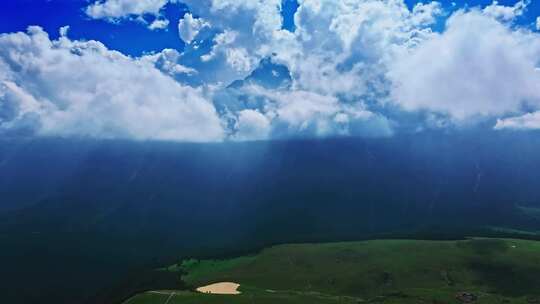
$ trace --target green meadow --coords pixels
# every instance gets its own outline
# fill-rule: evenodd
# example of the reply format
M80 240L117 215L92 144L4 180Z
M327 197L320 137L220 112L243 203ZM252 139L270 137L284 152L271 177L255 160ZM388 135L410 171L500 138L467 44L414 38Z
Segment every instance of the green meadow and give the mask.
M456 296L460 292L472 293L475 297L474 303L540 303L540 242L534 241L507 239L475 239L452 241L388 240L339 243L281 245L268 248L255 255L223 260L187 260L178 265L173 265L162 271L183 272L182 280L192 291L153 291L140 294L128 300L124 304L199 303L217 304L268 303L429 303L435 304L460 303ZM198 287L217 282L235 282L240 284L241 295L222 295L203 294L193 291Z

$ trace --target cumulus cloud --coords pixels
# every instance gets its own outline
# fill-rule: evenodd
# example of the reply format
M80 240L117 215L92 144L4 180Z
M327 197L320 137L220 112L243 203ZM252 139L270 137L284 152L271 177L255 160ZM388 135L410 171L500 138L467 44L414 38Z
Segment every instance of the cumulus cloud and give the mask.
M180 59L181 55L177 50L173 49L165 49L161 51L162 52L142 56L140 60L154 64L156 68L160 69L163 72L171 76L175 76L179 74L193 75L197 74L197 70L179 64Z
M253 0L243 1L221 0L187 0L182 2L188 5L192 16L198 16L197 21L207 23L208 31L213 34L206 36L213 46L205 53L196 45L188 45L186 52L186 57L192 56L197 58L192 65L200 71L200 77L206 82L226 84L246 77L261 59L272 53L272 50L263 50L269 41L273 40L272 36L275 31L280 31L282 27L281 6L281 0ZM186 34L186 40L190 40L191 36ZM184 21L185 26L189 23Z
M114 52L97 42L70 41L63 33L57 42L39 38L45 33L11 34L3 37L26 35L28 39L44 41L45 51L31 57L52 61L52 66L40 65L31 69L40 73L23 72L12 63L36 61L26 59L26 46L6 45L1 52L0 71L7 71L0 87L0 117L4 129L28 130L33 125L41 133L62 128L46 127L62 120L57 112L66 113L88 124L78 129L64 122L65 129L77 134L142 138L171 138L179 140L197 140L190 126L200 119L207 128L200 140L254 140L289 137L364 136L389 136L402 129L444 128L451 124L499 118L498 129L532 120L524 113L540 111L540 72L540 40L538 34L518 25L514 20L523 14L529 2L523 0L510 7L495 2L485 7L475 7L448 12L437 2L418 3L410 9L402 0L301 0L294 16L294 32L282 28L281 0L184 0L190 11L178 23L179 36L186 44L182 53L169 49L133 58ZM162 8L173 0L152 0L138 1L108 0L94 3L87 8L88 15L114 21L123 18L139 18L147 14L156 16L148 27L156 29L167 27L167 21L160 14ZM66 61L90 65L89 58L95 58L94 67L79 68L89 79L73 83L67 80L67 73L56 67ZM119 120L114 124L114 119L135 116L144 121L144 115L163 117L139 132L136 128L144 124L129 125L129 120ZM177 122L190 121L183 128L163 127L174 125L172 112L179 118ZM115 68L111 75L98 73L97 66ZM442 19L447 19L441 32L434 30ZM54 77L66 84L53 89ZM104 84L117 83L115 89L103 90ZM120 111L120 100L126 101L125 112ZM92 109L77 112L73 110L85 106ZM152 111L139 109L149 104ZM107 109L105 114L95 114L100 109ZM5 59L18 53L18 59ZM64 97L68 93L78 98Z
M270 123L270 119L258 111L256 110L247 109L239 112L237 121L235 126L236 130L236 133L233 138L236 140L244 141L247 140L261 140L268 139L270 134L271 128Z
M154 30L163 29L167 28L169 24L169 20L165 19L158 19L160 18L156 19L147 27L151 30Z
M192 14L186 13L182 19L179 22L178 26L180 37L183 41L189 44L193 41L202 28L210 26L207 22L200 18L194 18Z
M214 141L223 139L224 133L221 122L212 104L205 98L200 90L182 85L167 76L146 60L130 58L118 52L109 50L101 43L94 41L73 41L64 36L56 40L50 40L47 34L40 27L30 27L27 33L0 34L0 107L3 113L0 119L0 130L8 133L22 128L35 135L84 136L102 138L122 138L197 141Z
M230 30L226 30L216 35L213 40L214 44L210 52L206 54L201 56L201 61L205 62L209 61L215 58L218 52L226 51L228 46L232 44L237 38L238 32Z
M117 22L122 19L131 18L142 22L148 24L148 29L153 30L165 29L169 25L169 21L161 16L161 10L169 3L176 3L178 0L139 0L135 1L131 0L99 0L86 7L85 11L86 15L94 19L103 19L112 22ZM144 15L151 15L155 17L153 21L149 23L144 19Z
M191 1L187 0L190 10L211 24L211 30L215 32L210 50L199 57L200 61L195 64L200 76L211 75L205 82L226 85L238 79L243 79L265 59L270 58L274 62L285 66L290 77L288 89L273 94L244 90L236 96L227 95L228 107L232 103L230 99L239 99L235 104L242 104L244 99L259 100L257 110L271 120L272 136L294 135L317 136L352 135L365 133L386 135L392 133L390 120L382 114L371 113L366 103L387 100L388 83L385 78L386 64L401 50L417 44L432 34L430 26L442 12L440 4L436 2L416 5L411 11L402 1L379 1L371 0L349 1L317 1L311 0L299 1L299 7L295 17L295 33L284 30L280 9L281 1L233 1L223 0ZM222 96L214 100L217 105L224 103ZM243 110L241 106L235 105L236 111ZM239 111L231 114L239 117ZM185 56L189 56L189 47Z
M237 71L242 72L250 72L254 67L256 63L245 48L226 48L225 51L225 57L227 62L230 67Z
M532 113L528 113L524 115L516 117L512 117L498 120L495 126L496 130L508 129L519 130L529 130L540 129L540 112L534 112Z
M221 51L223 64L230 66L238 72L248 70L249 64L239 66L238 62L256 62L265 57L270 56L289 67L295 88L330 96L341 96L351 100L377 99L384 102L393 99L407 110L413 111L426 109L446 113L460 120L477 115L496 115L518 109L525 102L535 99L536 75L534 71L538 56L536 36L520 29L516 29L505 23L523 14L529 2L521 1L510 7L494 2L486 8L455 12L449 19L443 33L434 33L430 27L443 12L440 4L436 2L418 4L410 10L402 1L315 1L309 0L301 1L295 17L296 32L292 33L282 30L279 14L275 9L280 3L257 5L258 1L237 2L222 0L187 3L206 16L216 27L226 29L216 38L212 51L202 57L203 61L218 60L217 56ZM516 85L500 85L507 78ZM390 89L392 98L384 97ZM224 35L235 37L225 41ZM228 60L228 58L241 58L245 60ZM227 54L241 54L241 56L227 56ZM232 73L233 78L242 73ZM389 80L396 85L389 87ZM470 78L467 84L461 80ZM441 96L445 89L449 94ZM511 78L505 71L512 73Z
M517 2L516 2L514 6L508 6L500 5L497 1L493 1L491 5L487 6L483 9L483 13L488 16L498 19L502 21L510 21L519 16L522 16L530 2L529 0L522 0Z
M86 14L91 17L96 19L119 18L126 17L132 15L142 15L147 14L158 15L160 11L168 2L168 0L139 0L135 1L131 0L106 0L102 1L97 1L86 8Z
M268 58L287 67L293 80L288 99L295 100L295 95L311 94L304 99L311 100L322 109L334 104L336 110L321 120L310 120L313 116L300 116L303 124L295 124L296 120L287 119L287 108L296 103L291 101L275 111L272 122L280 120L296 131L311 130L317 135L348 133L339 128L338 121L350 121L349 117L338 112L346 106L362 109L384 119L388 126L394 125L384 108L396 104L402 111L427 113L425 121L416 123L434 126L428 117L439 117L446 123L435 125L448 126L447 120L459 123L476 119L492 118L511 113L519 113L524 107L540 105L538 64L540 57L540 41L537 34L513 25L512 21L523 14L529 2L521 1L510 7L495 2L484 8L475 8L455 11L448 19L442 33L434 32L431 27L445 13L438 2L419 3L410 9L401 1L374 1L368 0L346 1L309 0L299 1L294 33L282 29L279 13L276 9L281 4L270 2L261 5L258 0L242 2L220 0L187 3L205 17L219 33L214 39L214 45L209 53L200 58L206 62L215 61L235 71L215 80L225 83L249 72L260 59ZM311 105L305 102L300 107L308 113ZM335 103L324 103L329 100L338 100ZM337 120L325 119L337 115Z
M540 56L540 39L537 34L524 30L516 30L498 21L489 14L478 10L457 12L448 19L445 31L432 37L405 53L391 64L389 75L394 84L392 97L402 106L409 111L425 110L448 114L453 118L460 121L479 116L496 116L519 111L526 104L540 105L540 74L537 69Z
M409 47L432 35L430 27L443 12L439 2L419 3L410 11L403 1L387 0L382 1L374 0L301 0L294 18L296 31L292 33L283 28L283 19L281 15L281 0L264 1L260 0L239 1L223 0L186 0L185 2L193 13L211 24L211 30L217 34L211 38L214 44L208 52L201 55L198 46L193 49L187 47L186 58L191 53L199 54L200 62L191 63L201 72L200 77L209 74L213 77L204 78L205 82L221 83L226 84L245 77L262 59L270 57L287 66L293 76L295 88L331 95L347 95L351 99L361 99L367 95L375 95L381 93L384 80L381 76L384 71L386 62L390 60L397 49Z
M60 28L59 31L60 36L64 37L67 36L70 29L70 26L64 26Z
M385 137L393 134L391 122L383 116L369 111L361 104L345 104L335 97L302 90L273 89L261 87L257 85L250 84L235 90L240 93L241 106L239 107L229 104L229 109L238 109L236 116L236 126L245 126L237 129L239 133L238 138L246 138L242 129L253 129L247 126L245 113L249 114L249 126L253 125L262 126L263 119L269 123L264 125L265 134L269 133L272 138L308 137L327 137L355 135ZM245 112L245 106L249 111ZM261 126L257 129L262 131Z
M267 105L269 113L276 118L276 124L281 124L287 129L286 132L292 134L300 134L322 136L339 133L339 130L333 130L334 124L332 123L337 115L340 114L341 107L339 102L335 97L322 95L310 92L298 90L289 92L264 92L266 98L273 102Z
M540 17L537 17L536 22L536 28L539 32L540 30Z

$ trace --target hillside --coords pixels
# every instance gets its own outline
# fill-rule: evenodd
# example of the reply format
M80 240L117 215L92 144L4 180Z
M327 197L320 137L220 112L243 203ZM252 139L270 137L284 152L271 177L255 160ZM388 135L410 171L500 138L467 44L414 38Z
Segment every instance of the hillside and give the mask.
M530 237L540 230L538 177L540 137L530 135L510 136L500 132L494 135L423 133L423 135L365 139L360 138L207 144L160 142L105 141L82 139L0 140L0 266L6 278L4 299L10 303L43 303L44 296L53 304L104 303L96 294L109 290L142 272L175 262L178 258L240 255L273 245L288 243L352 241L382 238L454 239L469 235L505 237Z
M183 291L175 292L171 291L151 292L139 295L125 302L125 304L178 303L372 303L458 303L467 301L455 297L464 292L472 294L475 303L538 303L540 299L540 242L509 239L478 239L456 241L381 240L345 243L282 245L266 249L256 255L224 260L188 260L179 265L170 266L167 271L184 271L183 280L193 291L196 287L217 282L235 282L240 284L241 295L214 295Z

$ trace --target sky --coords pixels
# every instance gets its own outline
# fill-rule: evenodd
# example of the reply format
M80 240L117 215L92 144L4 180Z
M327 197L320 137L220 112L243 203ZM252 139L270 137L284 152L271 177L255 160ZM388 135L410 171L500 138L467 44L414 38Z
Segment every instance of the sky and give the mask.
M47 136L204 142L267 140L287 138L316 138L350 136L386 137L429 130L459 130L475 128L505 132L523 132L540 129L540 3L531 1L458 1L424 2L395 0L27 0L2 1L0 8L0 136L27 137Z

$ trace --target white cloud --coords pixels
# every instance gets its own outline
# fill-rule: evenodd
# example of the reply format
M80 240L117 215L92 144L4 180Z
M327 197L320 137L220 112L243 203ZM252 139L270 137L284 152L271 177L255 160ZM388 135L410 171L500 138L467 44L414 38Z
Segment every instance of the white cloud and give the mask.
M160 18L156 19L147 27L151 30L156 30L163 29L167 28L169 24L169 20L165 19L158 19Z
M536 22L536 30L540 31L540 17L537 17Z
M496 130L508 129L521 130L527 130L540 129L540 112L534 112L532 113L528 113L521 116L502 119L499 119L496 124L495 127Z
M224 133L221 122L211 102L206 99L200 90L181 85L155 68L148 60L130 58L118 52L109 50L101 43L94 41L71 41L65 36L53 42L40 27L30 27L28 33L0 34L0 107L10 109L8 116L4 114L0 120L0 131L9 132L28 126L35 135L84 136L102 138L120 138L195 141L214 141L223 139Z
M30 57L15 47L7 48L2 54L21 53L21 57L12 61L31 65L36 57L43 61L51 53L61 59L58 63L51 59L52 65L39 65L33 79L28 71L23 81L5 77L0 85L0 97L11 101L0 106L0 119L26 126L37 119L42 133L48 119L68 108L68 116L77 117L87 125L63 129L77 129L76 134L119 134L139 138L172 138L191 141L195 136L190 127L180 128L188 134L180 134L177 128L163 128L174 123L167 115L176 112L181 121L189 120L193 102L198 105L191 123L209 121L203 140L221 139L228 133L231 139L244 140L281 137L353 135L388 136L400 125L399 117L421 112L425 120L417 122L419 130L425 125L445 127L450 123L469 121L474 118L496 118L521 115L523 110L540 111L539 73L540 43L538 34L513 23L514 19L523 14L528 2L521 1L512 6L503 6L494 1L490 6L456 11L449 18L439 2L418 3L410 10L402 0L299 0L299 8L294 17L295 33L282 29L281 0L185 0L190 12L178 22L179 36L187 44L183 53L170 49L136 58L131 58L109 50L97 42L70 41L65 34L58 41L40 40L53 46L42 55ZM123 18L141 18L146 14L154 15L157 23L148 25L156 29L166 27L166 20L159 13L169 0L140 1L109 0L95 3L87 8L89 15L114 21ZM141 130L125 121L111 122L124 111L108 109L113 104L121 105L120 101L128 100L125 111L142 117L139 105L152 104L148 113L160 113L166 117L147 124L155 127ZM285 68L279 72L288 77L285 86L265 89L264 81L273 82L272 69L257 80L228 88L231 82L251 76L261 60L269 60ZM65 61L75 62L74 79L80 79L79 68L88 75L89 80L69 81L67 73L55 67ZM20 74L8 60L0 60L0 67L14 77ZM443 33L433 32L432 27L441 18L448 18ZM107 115L86 109L75 115L73 109L92 104L91 109L107 109ZM53 80L40 79L42 74L67 84L53 89ZM104 93L102 84L117 83L115 87ZM96 70L100 65L114 70L109 74ZM97 84L99 99L90 93L96 91L90 84ZM160 75L144 81L139 78L150 74ZM166 130L175 130L174 135L158 135ZM75 97L68 99L61 94L76 92ZM150 85L156 91L137 91ZM179 84L173 80L201 87L194 88ZM182 98L188 93L195 98ZM219 118L209 98L218 110Z
M483 9L483 13L488 16L498 19L502 21L510 21L519 16L523 15L526 8L530 3L530 0L523 0L516 2L514 6L509 6L499 5L498 1L493 1L491 5L487 6Z
M254 69L256 62L249 54L247 50L243 48L227 48L225 51L227 63L235 70L241 72L249 72Z
M261 140L268 139L270 135L271 128L269 119L258 111L254 110L246 109L248 110L243 110L238 113L238 119L235 128L238 130L234 137L235 140L243 141L252 140Z
M440 5L436 2L416 5L411 11L402 1L357 0L323 1L307 0L301 2L295 17L296 32L292 33L282 29L282 20L280 10L281 1L243 1L210 0L206 1L187 1L189 9L212 24L212 30L219 33L213 38L214 44L210 51L200 57L201 63L196 67L201 77L207 74L214 76L214 83L226 85L249 74L261 59L272 57L274 62L286 65L292 76L292 89L272 96L258 92L244 92L241 98L266 99L265 108L258 108L271 122L273 136L297 136L301 134L308 136L327 136L365 133L386 135L391 133L391 124L383 115L371 113L365 105L368 100L378 99L382 102L388 89L385 78L386 65L397 53L426 39L432 34L429 27L442 12ZM215 103L224 102L216 98Z
M162 52L146 55L140 58L142 61L146 61L150 63L155 65L155 67L159 69L163 72L172 76L179 74L193 75L197 74L197 70L179 64L180 59L181 55L177 50L173 49L165 49L161 51Z
M246 0L242 1L232 0L184 0L183 3L187 4L191 11L211 22L215 26L224 28L229 27L236 30L243 30L247 36L251 32L257 35L264 35L270 32L281 28L282 18L280 13L281 5L281 0ZM252 28L242 28L243 26L251 23Z
M319 136L322 136L334 133L332 129L333 124L331 122L335 116L339 114L340 108L339 102L335 97L326 96L304 91L295 91L291 92L275 94L273 97L277 103L277 107L275 111L279 120L286 123L289 129L294 131L290 133L300 133L309 132Z
M402 106L409 111L425 110L448 114L458 121L481 116L496 116L519 111L524 103L540 106L540 74L536 69L540 56L540 39L538 35L528 31L516 30L477 10L466 12L458 12L449 18L444 33L436 35L399 57L391 66L389 76L394 83L393 98Z
M456 12L448 19L444 33L433 32L430 27L444 13L439 2L419 3L409 10L403 1L347 0L302 0L295 16L296 33L281 30L282 21L278 12L279 2L209 0L205 1L187 1L188 5L223 33L235 33L234 38L220 43L216 38L212 51L201 58L203 62L222 62L223 66L213 64L210 71L230 69L232 73L222 73L216 81L226 84L245 75L261 58L270 57L288 67L292 76L294 90L308 92L363 106L369 101L384 105L392 101L407 111L431 111L449 116L456 121L462 121L475 117L491 117L519 111L524 104L538 104L538 74L536 70L539 59L540 44L537 35L510 24L513 19L523 14L529 2L525 0L519 1L514 6L505 6L495 2L485 7ZM202 66L201 73L206 73Z
M261 49L272 39L272 32L281 30L282 20L280 9L282 0L248 0L244 1L222 0L187 0L182 2L187 4L191 13L210 25L213 32L218 34L214 37L210 37L214 43L214 47L206 54L196 53L200 61L197 67L205 81L210 81L217 83L227 84L235 80L243 78L249 74L248 67L254 68L251 65L270 53L262 53ZM206 74L213 75L204 78ZM192 37L187 35L188 40Z
M86 14L95 19L116 19L126 17L133 15L140 16L146 14L159 15L160 10L170 1L166 0L135 0L137 1L129 0L106 0L102 1L97 1L90 5L86 9Z
M169 24L169 21L161 16L161 10L169 3L176 3L177 0L98 0L86 7L85 12L88 16L94 19L103 19L112 22L117 22L123 19L130 19L145 23L150 30L159 30L167 28ZM156 18L150 23L145 19L145 15L151 15Z
M64 26L60 28L59 32L60 36L65 37L68 35L70 28L70 26Z
M210 26L210 24L200 18L194 18L192 14L186 13L183 18L179 22L178 27L180 36L183 41L189 44L193 41L202 28Z
M201 56L202 61L206 62L211 60L215 58L218 52L226 52L228 46L232 44L237 38L239 32L228 30L223 31L223 32L216 35L213 40L214 44L211 50L208 54Z
M388 136L392 134L390 122L383 117L367 110L360 104L343 104L338 98L301 90L271 90L262 88L258 86L249 86L242 89L248 98L247 102L258 108L253 110L257 113L260 121L263 115L268 122L273 138L301 137L303 136L310 137L346 136L351 135L380 136ZM242 113L246 110L241 110L238 114L238 121L242 121ZM254 116L256 113L248 112Z
M440 3L436 2L424 3L421 2L416 4L413 8L412 13L412 24L432 24L436 21L436 17L443 14L443 10Z

